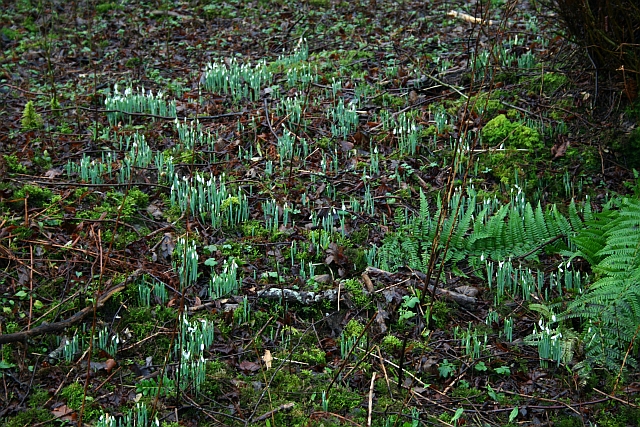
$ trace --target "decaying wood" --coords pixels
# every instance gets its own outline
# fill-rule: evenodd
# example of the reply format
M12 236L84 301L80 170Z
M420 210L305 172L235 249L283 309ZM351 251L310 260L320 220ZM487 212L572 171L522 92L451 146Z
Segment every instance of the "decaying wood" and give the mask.
M285 302L299 303L304 305L308 305L324 301L336 302L338 298L338 289L334 289L320 292L304 291L299 291L283 288L274 288L276 287L257 292L258 298L274 299L281 300Z
M255 419L255 422L260 422L265 420L269 418L276 413L280 411L286 411L292 409L295 405L296 404L292 402L288 402L290 403L283 404L276 408L266 413Z
M448 16L460 19L470 23L486 25L486 24L491 25L496 25L498 22L491 20L485 20L469 15L465 13L454 11L452 10L447 13L447 17Z
M266 299L281 300L285 302L297 303L305 305L309 305L324 301L336 302L339 296L339 289L333 289L319 292L305 291L299 291L291 289L274 287L257 292L257 297ZM462 286L453 290L449 290L438 287L435 288L435 294L439 296L454 302L468 309L474 309L477 302L477 289L469 286ZM393 273L373 267L367 267L362 276L366 287L368 291L373 285L371 281L371 277L382 277L387 281L400 283L401 282L405 283L407 274L401 273ZM416 272L414 272L409 279L416 281L415 286L423 286L424 274ZM429 292L434 292L434 286L430 284L427 288Z
M469 287L461 287L457 289L462 291L454 291L436 287L435 290L435 294L442 297L450 300L468 309L474 309L478 300L474 297L476 293L470 291ZM399 273L393 273L370 266L366 268L365 272L369 277L378 276L382 276L389 280L393 280L393 278L398 276ZM420 281L424 281L424 274L416 272L411 274ZM434 286L430 284L427 287L428 291L432 293L434 292Z

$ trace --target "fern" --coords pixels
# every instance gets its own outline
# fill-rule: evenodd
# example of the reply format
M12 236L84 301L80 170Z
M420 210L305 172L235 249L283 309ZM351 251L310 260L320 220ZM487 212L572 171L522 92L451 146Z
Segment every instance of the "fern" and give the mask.
M503 205L492 216L487 204L477 207L476 195L472 192L467 198L456 194L447 210L452 214L444 220L438 243L440 249L447 247L447 252L437 261L454 264L468 257L498 260L525 255L530 258L535 258L537 250L543 248L545 243L561 234L567 236L583 225L573 202L570 208L570 219L565 218L555 207L546 211L538 204L535 210L530 204L520 200ZM396 211L395 220L398 231L388 234L378 252L378 264L383 268L393 271L400 267L405 266L424 271L427 267L432 251L433 240L436 234L437 219L443 209L442 201L439 197L435 200L436 206L435 213L431 216L428 202L425 195L421 192L418 213L407 217L406 211Z
M590 262L597 279L586 292L571 303L560 317L564 319L579 318L583 320L585 325L584 331L585 353L588 362L614 370L619 369L624 360L633 367L637 365L636 359L625 358L630 347L637 351L638 345L635 339L640 323L640 199L621 199L619 210L606 210L593 216L586 224L586 228L572 238L577 248L573 256L580 256Z

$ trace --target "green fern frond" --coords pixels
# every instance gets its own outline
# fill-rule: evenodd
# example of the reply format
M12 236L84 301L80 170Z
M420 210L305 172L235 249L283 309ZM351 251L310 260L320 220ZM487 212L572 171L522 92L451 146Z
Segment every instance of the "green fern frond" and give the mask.
M573 318L583 319L587 326L584 333L586 356L591 363L618 371L623 361L633 367L637 361L626 356L629 346L639 347L635 341L637 330L640 320L640 200L621 199L619 205L619 210L605 210L601 213L592 215L584 228L571 239L578 249L573 256L581 256L591 263L593 270L600 275L586 292L571 303L560 317L564 319Z
M574 230L578 230L582 228L583 221L582 220L579 216L577 208L574 200L572 198L572 200L569 206L569 221L571 225L571 226Z

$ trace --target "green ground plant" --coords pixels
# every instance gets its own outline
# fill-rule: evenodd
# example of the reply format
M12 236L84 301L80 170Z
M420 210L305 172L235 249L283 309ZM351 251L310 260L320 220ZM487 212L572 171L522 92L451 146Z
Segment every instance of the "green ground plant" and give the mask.
M39 129L43 127L43 120L41 115L36 111L34 106L33 101L28 101L25 105L22 117L22 129L27 130Z
M3 53L0 57L1 148L0 287L4 334L19 333L93 310L64 333L33 336L2 348L7 426L49 422L54 406L64 403L78 413L84 400L84 420L101 427L141 425L366 425L369 408L374 415L371 425L414 427L440 418L450 425L476 422L467 411L489 401L496 410L486 417L491 426L530 422L531 415L516 408L538 405L536 398L513 398L525 375L542 375L549 390L561 390L570 382L580 405L595 386L613 395L632 379L637 347L636 267L638 188L622 182L629 175L607 150L614 148L632 165L636 131L629 131L628 150L591 139L599 109L593 93L564 56L553 57L562 47L539 22L552 22L525 3L514 9L501 1L487 5L486 16L496 23L473 23L448 15L450 7L474 13L463 3L420 5L414 2L261 1L197 2L191 4L102 2L85 11L72 2L53 8L22 0L1 13ZM584 421L615 425L625 421L604 411ZM90 355L85 335L95 329L98 341ZM448 411L430 403L447 398L457 404ZM26 403L16 403L31 383L37 384ZM109 372L100 367L111 357L118 365ZM480 49L459 50L469 45L470 30ZM125 287L113 295L106 293L105 284ZM83 377L90 356L97 371ZM102 295L110 295L106 305L92 306ZM635 194L626 198L614 194L614 189ZM278 300L264 291L280 291Z

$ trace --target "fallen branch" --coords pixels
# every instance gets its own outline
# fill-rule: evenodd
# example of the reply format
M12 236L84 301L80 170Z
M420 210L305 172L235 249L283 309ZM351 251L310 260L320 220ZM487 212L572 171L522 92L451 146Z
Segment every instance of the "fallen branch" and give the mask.
M430 283L427 288L432 294L435 290L435 294L441 296L446 299L453 301L461 306L471 310L475 309L478 300L475 297L476 292L468 292L471 290L464 287L459 287L454 291L441 288L435 288ZM370 276L382 276L390 279L398 277L399 273L394 273L379 269L374 267L368 266L365 271ZM423 281L425 277L423 273L415 272L411 275Z
M53 334L61 332L67 328L83 320L88 315L94 311L94 305L90 305L75 314L68 319L53 323L44 323L32 329L14 333L0 335L0 344L5 344L14 342L25 341L29 338L45 334ZM122 282L112 286L112 278L106 284L106 290L96 299L95 308L97 310L104 306L107 301L116 293L124 289L129 284L142 274L142 269L137 269Z
M254 422L260 422L265 420L269 418L276 413L280 411L284 411L292 409L295 405L296 404L292 402L288 402L290 403L283 404L276 408L262 415L254 420Z
M290 289L273 287L265 290L259 291L257 294L259 298L279 300L286 302L298 303L308 305L323 301L327 301L335 302L338 298L338 290L336 289L318 292L304 291L298 291Z
M464 21L476 24L489 25L496 25L498 22L491 20L482 20L484 19L474 17L465 13L454 11L452 10L447 13L447 16L458 18Z

